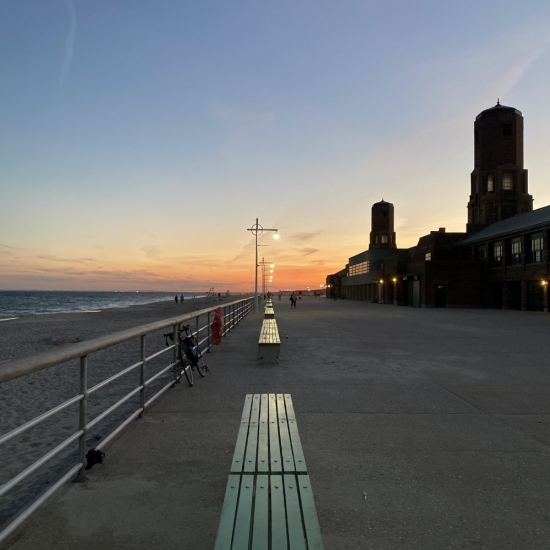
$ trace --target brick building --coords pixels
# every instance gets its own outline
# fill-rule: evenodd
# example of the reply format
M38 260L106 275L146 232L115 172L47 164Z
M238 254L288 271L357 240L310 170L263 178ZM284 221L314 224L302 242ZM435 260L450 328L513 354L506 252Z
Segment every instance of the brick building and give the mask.
M523 163L523 115L516 109L498 104L480 113L474 122L474 169L471 174L471 191L468 206L468 220L465 233L447 233L443 227L420 238L417 245L409 249L397 249L394 227L394 205L383 200L372 206L370 242L369 249L350 258L345 268L327 277L327 297L334 297L420 307L488 307L548 312L550 206L532 211L533 199L528 192L528 175Z

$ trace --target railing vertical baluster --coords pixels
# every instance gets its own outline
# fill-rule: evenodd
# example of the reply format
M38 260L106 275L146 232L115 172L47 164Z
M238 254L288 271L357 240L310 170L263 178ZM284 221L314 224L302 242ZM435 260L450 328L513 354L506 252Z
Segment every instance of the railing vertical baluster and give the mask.
M210 312L208 312L207 315L207 353L210 353L211 341L211 335L210 316Z
M78 476L81 481L86 480L85 468L86 460L86 442L87 430L86 426L87 406L88 395L87 386L87 355L80 357L80 393L84 398L80 401L79 412L79 429L83 432L79 438L79 460L82 466Z
M145 345L145 341L146 335L141 335L140 349L141 361L142 363L140 367L140 384L141 388L140 395L140 407L142 410L140 417L142 416L144 411L145 405L145 368L146 360Z
M196 317L195 320L196 336L198 342L199 339L199 317Z
M178 378L178 365L176 364L177 358L177 349L179 344L177 331L178 327L177 323L176 323L173 328L173 341L174 345L172 361L174 363L173 372L173 377L175 382L177 382Z

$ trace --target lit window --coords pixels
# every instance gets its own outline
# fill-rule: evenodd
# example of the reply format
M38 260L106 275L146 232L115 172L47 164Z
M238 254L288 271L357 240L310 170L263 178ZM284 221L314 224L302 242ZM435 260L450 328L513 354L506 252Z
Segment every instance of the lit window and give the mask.
M493 174L489 174L487 177L487 192L493 192L494 190L494 183Z
M530 259L531 263L538 263L542 262L542 258L543 238L542 233L539 233L531 235L530 240Z
M492 244L492 264L495 266L500 266L502 263L502 242L497 242Z
M363 262L349 266L349 276L354 276L364 274L369 272L370 268L370 261L365 261L367 262Z
M502 189L505 191L509 191L513 190L513 173L509 172L505 172L503 175L502 182Z
M430 252L425 254L425 260L428 261L432 259L432 253Z
M386 235L382 235L381 238L381 243L386 244L388 243L388 236Z

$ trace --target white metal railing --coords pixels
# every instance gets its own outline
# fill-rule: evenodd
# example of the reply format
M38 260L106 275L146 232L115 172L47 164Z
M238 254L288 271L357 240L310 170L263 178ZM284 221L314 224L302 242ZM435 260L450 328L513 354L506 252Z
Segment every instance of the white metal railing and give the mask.
M26 519L61 486L77 474L84 478L87 442L93 428L110 416L134 396L139 394L139 406L114 429L91 448L102 449L125 427L144 412L150 405L181 378L182 371L178 368L177 347L177 331L180 325L195 320L194 332L203 352L209 351L211 344L211 315L218 307L222 307L224 315L222 334L226 334L240 322L254 307L254 298L246 298L220 306L216 306L89 340L0 365L0 384L26 376L75 359L79 360L79 393L38 416L0 436L0 446L74 405L79 404L78 429L63 441L8 481L0 486L0 498L72 444L78 441L78 458L76 463L67 466L68 470L39 496L30 506L9 522L0 535L1 543ZM140 360L89 388L88 383L88 357L97 352L139 338ZM91 420L87 419L87 406L90 395L114 382L123 376L139 368L139 383L112 405ZM174 343L146 356L146 336L171 327ZM171 351L172 355L168 365L146 379L146 366L155 359ZM171 379L146 401L146 388L165 375ZM207 323L201 327L199 321L201 316Z

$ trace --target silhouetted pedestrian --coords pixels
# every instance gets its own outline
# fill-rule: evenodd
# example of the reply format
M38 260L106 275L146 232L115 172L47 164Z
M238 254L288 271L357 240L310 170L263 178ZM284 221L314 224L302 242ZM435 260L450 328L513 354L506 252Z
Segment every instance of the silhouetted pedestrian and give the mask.
M290 296L291 306L291 310L292 308L296 309L297 297L295 293L296 292L292 292Z

